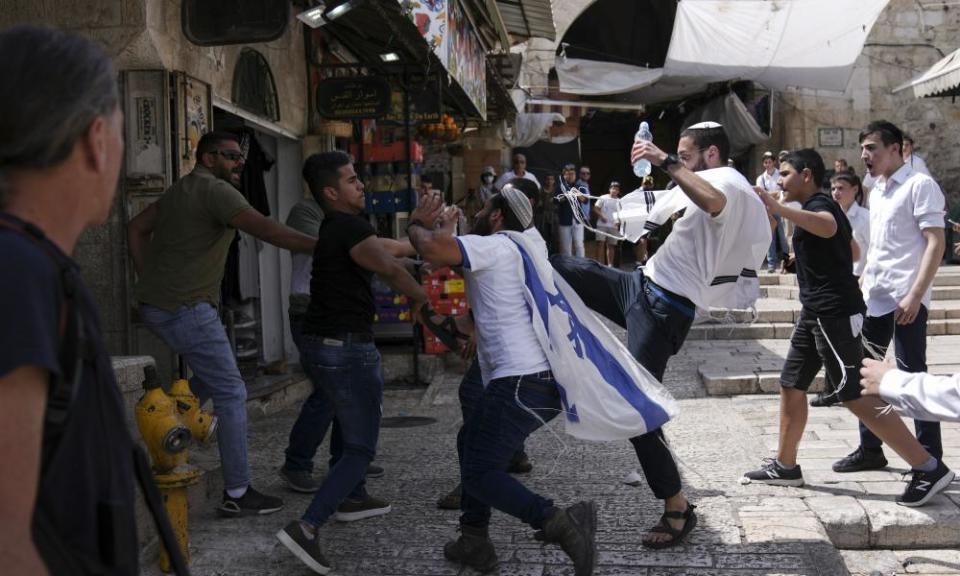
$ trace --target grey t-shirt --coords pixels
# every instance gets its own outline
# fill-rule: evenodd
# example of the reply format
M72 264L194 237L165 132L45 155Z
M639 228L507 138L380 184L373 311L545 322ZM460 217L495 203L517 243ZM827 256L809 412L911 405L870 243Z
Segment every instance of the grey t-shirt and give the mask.
M313 257L309 254L301 254L293 253L292 261L291 291L289 301L289 313L294 316L305 314L309 305L310 295L310 283ZM316 237L321 223L324 217L322 209L314 199L310 198L302 200L291 209L286 221L287 226L309 236Z

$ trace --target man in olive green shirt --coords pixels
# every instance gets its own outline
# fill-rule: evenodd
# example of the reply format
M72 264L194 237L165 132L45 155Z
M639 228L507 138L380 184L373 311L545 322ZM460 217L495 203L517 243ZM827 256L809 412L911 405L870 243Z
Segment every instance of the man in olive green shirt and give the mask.
M229 247L238 229L273 245L296 252L312 254L316 239L269 219L253 209L238 190L244 159L237 137L231 133L211 132L203 136L198 144L196 168L167 190L162 197L130 222L128 229L129 248L139 279L135 291L142 318L149 328L186 360L194 374L190 386L202 401L212 398L219 421L218 438L224 481L223 501L218 511L225 516L265 514L281 510L282 499L260 493L251 486L247 457L246 386L240 375L232 349L218 314L220 286Z

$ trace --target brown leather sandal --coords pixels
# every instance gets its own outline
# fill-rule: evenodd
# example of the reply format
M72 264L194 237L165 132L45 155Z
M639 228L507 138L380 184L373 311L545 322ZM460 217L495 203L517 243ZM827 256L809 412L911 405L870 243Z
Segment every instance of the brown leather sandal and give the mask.
M668 511L663 513L658 524L649 529L647 533L661 533L671 535L672 539L664 541L654 541L642 540L641 543L645 548L657 550L671 547L680 544L685 537L690 533L697 524L697 516L694 511L696 506L688 503L688 507L684 512L674 511ZM682 519L686 521L680 530L674 528L669 524L667 519Z

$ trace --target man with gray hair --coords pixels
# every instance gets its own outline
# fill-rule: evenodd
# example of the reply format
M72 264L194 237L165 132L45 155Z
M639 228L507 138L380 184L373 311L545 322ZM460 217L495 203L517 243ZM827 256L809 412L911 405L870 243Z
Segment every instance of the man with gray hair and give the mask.
M95 43L74 34L30 26L18 26L0 33L0 107L0 263L5 279L0 285L0 453L6 472L0 476L0 554L3 574L75 574L138 575L138 554L134 490L134 445L126 427L122 402L99 326L98 310L71 255L84 230L105 223L113 203L123 154L123 121L114 69L108 56Z
M458 326L459 331L474 333L484 390L466 416L459 444L462 487L460 537L444 546L445 558L484 571L492 570L499 561L488 531L492 507L511 514L539 531L537 539L560 545L574 563L576 576L591 575L597 554L594 539L597 512L595 503L587 500L564 509L554 506L553 501L529 490L507 472L512 457L529 435L561 413L561 394L532 323L523 280L516 272L522 256L505 230L523 235L546 261L546 244L532 225L533 211L528 197L538 193L533 183L515 177L489 199L475 221L474 234L455 237L434 229L433 223L441 217L442 200L423 194L408 226L409 239L424 260L435 266L463 266L469 302L473 313Z

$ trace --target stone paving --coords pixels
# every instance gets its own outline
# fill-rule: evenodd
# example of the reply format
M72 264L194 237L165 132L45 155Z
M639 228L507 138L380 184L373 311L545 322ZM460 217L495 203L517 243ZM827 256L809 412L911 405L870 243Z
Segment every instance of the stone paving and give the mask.
M799 459L807 484L801 488L739 484L741 475L775 453L778 403L776 395L742 393L773 392L788 341L786 339L689 341L670 363L664 382L681 403L681 414L665 428L684 475L685 489L698 508L700 523L685 545L655 553L639 546L641 531L656 522L662 508L644 484L633 488L622 481L638 464L628 443L586 443L564 435L558 420L529 439L527 448L536 468L523 481L563 506L584 499L596 499L600 508L598 576L826 575L960 574L960 484L956 482L924 509L906 509L893 502L904 486L900 476L907 466L888 450L888 470L842 475L831 472L830 463L851 451L857 442L856 420L841 408L812 409ZM442 544L456 535L458 513L436 510L435 500L456 484L455 437L460 421L456 390L462 368L454 362L436 371L430 390L390 390L385 394L384 416L426 415L436 422L418 428L383 428L377 462L388 470L383 478L369 480L369 491L392 502L394 510L386 516L350 524L331 523L322 529L323 543L338 575L473 575L442 559ZM267 517L232 520L217 519L212 509L220 494L217 479L207 483L207 501L195 497L191 515L193 573L201 576L310 573L273 537L275 532L305 509L310 497L285 491L276 475L295 410L270 413L252 423L250 449L256 487L271 493L283 493L288 505L283 511ZM572 576L572 567L560 549L533 541L531 528L495 511L491 531L501 562L498 573L505 576ZM960 370L953 353L960 344L960 335L930 338L929 357L932 371L945 373ZM945 424L944 429L945 461L960 469L960 424ZM792 317L796 305L765 299L757 305L761 313ZM210 465L216 462L215 447L206 447L195 458ZM953 302L939 301L932 307L946 319ZM724 372L721 388L711 385L710 375ZM324 444L316 461L323 470ZM145 574L160 574L153 566Z

